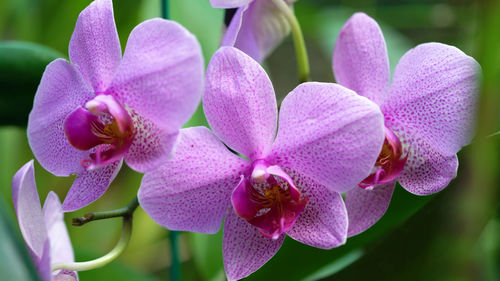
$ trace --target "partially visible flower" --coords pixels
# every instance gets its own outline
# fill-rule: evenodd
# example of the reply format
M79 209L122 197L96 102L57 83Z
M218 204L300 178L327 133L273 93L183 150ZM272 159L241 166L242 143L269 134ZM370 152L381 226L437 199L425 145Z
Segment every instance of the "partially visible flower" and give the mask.
M304 83L292 91L281 104L277 137L277 104L272 84L262 67L250 57L233 47L222 47L213 57L208 67L205 93L203 99L205 114L214 133L203 126L181 130L177 152L160 168L145 174L138 195L141 206L155 221L169 229L213 233L219 230L224 216L223 257L228 280L240 279L259 269L278 251L286 234L296 240L318 248L332 248L345 243L347 233L347 214L340 193L350 189L367 175L376 159L384 137L382 116L375 104L339 85L328 83ZM240 157L227 149L225 145L244 156Z
M132 169L142 172L150 170L167 159L176 140L180 128L195 110L200 100L203 82L203 61L200 47L195 37L177 23L160 19L152 19L139 24L130 34L123 58L114 20L111 0L96 0L80 13L69 46L70 62L59 58L47 66L36 94L28 125L28 139L34 154L43 167L58 176L67 176L76 172L77 177L63 203L63 210L68 211L78 209L98 199L105 191L118 172L124 159Z
M77 273L73 271L61 270L52 272L51 265L57 263L65 263L74 261L74 255L70 240L63 218L63 213L59 199L55 193L51 191L47 196L42 210L35 181L34 172L33 159L22 167L15 175L12 182L12 193L14 206L22 235L31 258L35 266L37 273L42 281L73 281L78 280Z
M477 78L481 68L475 60L454 47L438 43L428 43L419 45L405 54L397 65L391 85L389 63L385 41L379 26L373 19L362 13L357 13L351 17L341 30L335 45L333 60L333 69L337 82L370 99L380 106L385 120L386 139L371 175L361 182L359 186L346 193L345 199L349 217L349 236L355 235L365 230L376 222L385 213L390 201L396 180L408 191L417 195L427 195L443 190L456 175L458 166L456 153L471 141L476 113L477 93Z
M210 0L212 6L218 8L238 8L231 21L228 27L221 46L233 46L241 50L259 62L264 60L290 32L290 26L284 14L272 1L284 1L291 7L296 0L246 0L242 1L220 0Z

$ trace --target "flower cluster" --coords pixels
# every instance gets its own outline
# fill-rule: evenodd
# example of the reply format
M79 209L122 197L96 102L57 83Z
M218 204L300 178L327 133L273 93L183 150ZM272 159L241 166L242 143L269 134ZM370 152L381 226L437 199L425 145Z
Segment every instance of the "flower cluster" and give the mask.
M69 46L69 62L59 58L47 66L36 94L28 125L28 140L35 156L45 169L58 176L77 175L62 205L54 193L49 193L42 212L35 184L32 161L23 166L14 177L12 187L13 199L22 233L37 270L43 280L77 280L76 271L51 270L51 263L73 262L73 253L61 212L79 209L99 199L117 174L124 160L133 169L145 174L138 192L139 203L153 220L171 230L217 233L224 221L223 246L224 267L229 280L241 279L256 271L277 252L286 236L317 248L329 249L344 244L347 238L368 229L386 212L397 180L409 192L419 195L433 194L446 187L457 172L458 164L456 153L471 141L477 98L477 76L480 68L475 60L454 47L438 43L422 44L407 52L400 60L391 83L389 64L385 42L378 24L364 13L354 14L343 27L336 42L333 57L333 69L337 83L306 82L299 85L286 96L279 109L271 81L260 63L291 30L286 17L275 2L289 9L293 1L275 0L211 0L213 7L238 8L228 28L221 47L211 58L204 79L202 54L196 38L176 22L160 19L151 19L140 24L131 32L123 57L115 25L111 0L96 0L80 13ZM205 116L211 128L197 127L180 129L198 106L202 93Z

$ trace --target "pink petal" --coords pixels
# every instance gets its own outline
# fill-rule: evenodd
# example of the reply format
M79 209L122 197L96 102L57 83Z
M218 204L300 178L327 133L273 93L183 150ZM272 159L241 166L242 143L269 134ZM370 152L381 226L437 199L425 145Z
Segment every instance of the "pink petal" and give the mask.
M77 67L93 88L95 92L104 92L109 85L120 62L121 56L121 48L114 20L112 0L96 0L81 12L79 16L72 36L70 41L69 50L70 60L77 65Z
M257 229L245 220L237 216L231 208L226 216L223 237L223 257L225 272L229 281L236 280L246 277L257 270L265 264L268 260L272 258L282 245L285 235L282 235L276 240L263 236Z
M247 54L257 61L261 61L265 59L290 32L290 26L283 13L275 5L272 1L264 0L256 0L247 6L239 8L232 20L222 43L223 46L233 46Z
M68 116L65 120L63 125L65 134L68 140L72 146L80 150L88 150L104 142L92 132L92 127L102 125L98 117L82 107L78 107L71 113Z
M216 233L220 228L224 214L230 204L231 193L240 180L240 174L249 167L250 163L244 159L232 154L206 127L194 127L180 130L179 140L172 158L157 169L149 172L144 175L138 195L141 207L147 212L149 216L159 224L169 229L207 233Z
M430 43L420 45L406 53L400 61L395 71L393 84L386 102L382 107L385 117L386 126L392 130L402 141L405 152L409 154L405 169L399 181L409 191L416 194L430 194L443 189L455 175L457 166L455 154L465 145L469 143L472 138L477 106L479 65L475 60L454 47L437 43Z
M74 257L73 250L66 226L64 222L63 213L58 196L52 191L47 196L43 208L44 221L47 228L51 249L51 263L58 263L63 262L65 263L74 261Z
M230 47L222 47L214 55L208 66L205 93L203 99L204 110L208 122L217 136L233 149L252 159L262 158L269 152L275 135L277 119L277 106L273 88L268 76L259 64L241 51Z
M35 181L33 160L31 160L18 170L14 176L12 182L12 191L13 201L20 229L26 245L35 262L35 266L38 266L39 261L41 260L44 252L44 245L47 240L47 231L41 209L40 202Z
M118 173L124 160L120 160L113 163L94 169L86 170L78 174L70 189L67 194L62 206L62 210L65 212L73 211L84 207L93 202L102 196Z
M210 0L211 5L215 8L235 8L243 6L255 0Z
M78 108L82 106L93 97L92 91L87 86L80 73L71 64L66 61L61 59L57 59L48 65L43 75L42 79L35 96L33 108L30 114L28 124L28 140L33 153L42 166L50 172L58 176L67 176L76 172L82 171L81 160L88 156L88 152L78 150L71 145L68 141L63 128L63 125L68 115Z
M307 205L296 221L294 225L286 234L296 240L314 247L328 249L339 246L345 243L347 236L348 221L346 208L340 194L332 191L325 187L316 183L312 179L302 176L298 173L290 172L298 189L302 192L302 197L308 197Z
M126 163L133 169L140 172L145 172L153 169L159 166L168 159L177 140L178 132L179 132L177 128L164 128L157 126L157 124L149 120L145 119L145 117L137 114L132 114L134 125L135 135L132 143L125 157Z
M340 84L375 102L380 105L384 100L384 98L389 88L390 78L390 72L389 63L386 45L382 32L376 21L363 13L356 13L346 22L339 35L335 44L333 59L333 68L336 80Z
M151 19L140 24L132 30L128 40L122 62L118 68L111 87L108 92L112 94L133 111L162 131L171 132L180 128L190 117L195 110L199 103L203 87L203 71L204 65L199 44L195 37L183 27L175 22L161 19Z
M395 181L392 182L376 186L371 190L367 190L357 186L345 193L345 203L347 210L349 222L348 235L350 237L358 234L366 230L378 221L385 213L389 205L395 185Z
M382 116L377 105L338 84L313 82L301 84L286 97L281 105L279 129L277 137L273 147L273 156L278 165L295 171L299 174L310 178L336 192L343 192L355 186L369 174L380 152L385 136Z

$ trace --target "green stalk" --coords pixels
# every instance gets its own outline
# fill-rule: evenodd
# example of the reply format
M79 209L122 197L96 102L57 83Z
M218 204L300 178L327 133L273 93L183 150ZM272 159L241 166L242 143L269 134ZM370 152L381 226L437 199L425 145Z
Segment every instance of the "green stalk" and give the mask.
M272 0L275 5L284 15L286 19L290 25L296 54L298 74L300 83L310 81L310 71L308 57L304 39L299 23L293 11L287 4L284 0Z
M173 281L180 281L181 279L181 266L179 254L179 235L180 233L176 231L170 231L169 233L169 237L171 249L171 263L170 280Z

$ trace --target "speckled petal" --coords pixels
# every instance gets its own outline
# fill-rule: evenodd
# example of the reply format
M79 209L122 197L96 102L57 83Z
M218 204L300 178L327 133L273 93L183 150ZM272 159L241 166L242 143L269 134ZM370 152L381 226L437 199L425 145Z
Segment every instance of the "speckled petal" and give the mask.
M348 233L348 237L356 235L366 230L378 221L385 213L389 205L395 185L395 181L381 185L374 186L373 190L367 190L357 186L345 193L345 204L347 209L349 224Z
M461 147L468 144L472 137L475 120L478 94L478 78L480 67L475 60L454 47L438 43L428 43L420 45L406 53L400 61L395 71L392 87L385 103L381 108L384 113L386 126L392 130L399 137L402 142L405 153L409 153L405 168L398 181L410 192L421 195L434 193L444 188L455 175L458 163L455 155Z
M47 231L42 213L40 201L35 181L33 160L31 160L18 170L16 174L14 175L12 183L12 191L13 201L19 225L26 245L32 255L32 258L36 259L35 264L37 266L37 262L42 258L44 251L44 245L47 240Z
M70 60L77 65L77 67L93 88L95 92L104 92L109 85L120 62L121 56L121 48L114 20L112 0L95 0L80 13L73 33L70 41L69 50Z
M114 95L125 105L161 130L171 132L180 128L187 121L198 106L203 88L203 73L204 65L200 46L196 38L187 30L176 22L156 18L143 22L133 29L129 37L122 62L118 68L111 87L108 92Z
M336 80L340 84L368 98L378 104L382 104L383 100L389 89L390 77L390 70L386 44L381 29L375 21L364 13L356 13L346 22L339 35L335 44L333 59L333 68Z
M178 132L178 128L161 128L155 123L147 119L143 116L134 113L132 116L134 124L135 135L132 143L125 157L126 164L136 171L145 172L151 170L159 166L168 159L177 140Z
M138 195L141 207L147 212L149 216L159 224L169 229L207 233L216 233L220 228L223 217L230 203L231 193L240 180L239 174L250 166L250 162L233 154L219 141L214 134L204 127L194 127L181 130L178 143L172 158L157 169L149 172L144 175Z
M379 154L384 140L385 132L382 115L377 105L365 98L337 84L312 82L301 84L286 97L281 105L279 129L277 137L273 147L273 157L281 167L293 170L300 174L308 177L336 192L343 192L354 187L369 174Z
M211 5L215 8L237 8L245 5L255 0L210 0Z
M87 170L81 173L77 174L77 177L67 194L62 206L63 212L70 212L82 208L93 202L102 196L118 173L124 160L120 160L113 163L91 170Z
M256 0L247 6L239 8L232 20L224 39L222 45L227 46L234 46L250 56L260 62L266 58L290 32L290 26L283 13L275 5L272 1L264 0Z
M247 276L254 272L264 265L268 260L272 258L282 245L285 235L282 235L275 240L264 236L259 232L257 228L253 226L245 220L237 216L231 208L226 216L225 221L223 237L223 257L225 272L229 281L238 280Z
M73 173L83 171L81 164L81 160L88 156L88 152L78 150L69 143L64 132L63 125L67 116L76 109L83 106L85 102L93 98L92 92L83 79L81 75L75 67L63 59L56 59L47 66L35 96L33 108L29 116L28 127L28 140L33 153L42 166L50 172L58 176L68 176Z
M44 221L48 232L48 237L51 243L51 263L68 262L74 262L74 257L73 250L66 226L64 222L63 213L60 201L57 195L52 190L47 196L43 208Z
M346 208L340 194L336 192L331 191L325 187L316 183L311 179L290 171L290 173L297 187L301 192L302 197L309 197L308 201L305 208L296 221L294 225L286 234L296 240L314 247L328 249L339 246L345 243L347 236L348 223Z
M206 86L203 102L205 114L208 122L216 135L234 150L252 159L259 159L266 155L270 149L275 135L277 119L277 106L273 88L269 78L261 66L251 58L242 52L232 47L222 47L213 56L208 66Z

